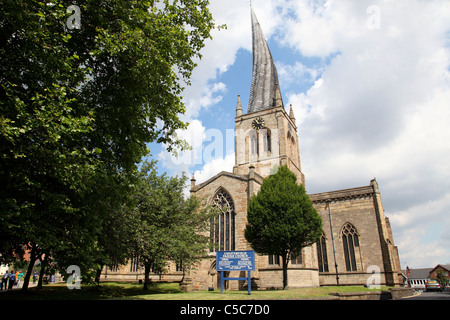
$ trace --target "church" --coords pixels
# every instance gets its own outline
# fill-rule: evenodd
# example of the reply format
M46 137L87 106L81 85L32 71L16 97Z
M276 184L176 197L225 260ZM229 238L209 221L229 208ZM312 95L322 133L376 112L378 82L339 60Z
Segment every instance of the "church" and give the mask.
M244 114L240 96L237 101L235 123L235 164L232 172L221 172L201 184L196 184L194 177L191 181L191 195L202 198L208 199L208 204L219 208L223 211L211 222L210 237L212 248L209 254L191 274L194 289L205 290L209 287L220 288L220 273L216 272L215 250L252 250L243 235L247 222L247 205L251 196L258 192L264 178L273 173L277 166L285 165L296 174L298 183L305 185L305 177L301 167L299 141L295 117L291 106L288 114L283 103L276 67L266 40L253 9L251 10L253 49L253 70L250 97L247 112ZM380 285L398 285L402 282L399 258L397 248L394 243L389 221L385 216L377 181L374 179L366 186L309 195L323 222L323 233L321 239L314 245L303 249L302 253L291 261L288 269L289 287L310 287L328 285L365 285L372 280L375 271ZM252 274L252 287L263 289L282 288L282 271L280 258L276 256L256 256L256 270ZM249 284L244 281L228 281L228 289L242 289ZM229 277L243 277L239 272L230 272Z
M244 235L247 219L247 207L250 197L259 191L264 178L273 173L279 165L286 165L297 177L298 183L305 185L305 177L301 167L298 132L292 106L287 113L283 102L276 67L266 40L252 7L251 12L253 51L253 70L250 96L247 112L243 112L241 98L237 99L235 122L235 164L232 172L221 171L203 183L197 184L193 176L189 193L193 196L208 200L206 204L219 208L220 212L210 223L209 236L211 247L199 264L188 272L194 290L220 289L220 274L216 270L216 251L229 250L252 250ZM370 284L395 286L402 284L402 278L398 251L395 247L389 220L385 217L377 180L373 179L365 186L308 195L323 221L323 232L320 240L315 244L302 250L301 254L291 260L288 267L289 287L309 287L343 285L365 285ZM283 288L281 260L278 256L264 256L255 254L255 270L251 275L251 288L262 290ZM136 280L144 278L133 258L127 267L112 270L105 268L103 273L108 280ZM168 268L168 274L151 276L153 281L181 281L182 273L173 262ZM249 285L246 280L226 281L226 289L243 290ZM244 277L243 272L232 271L227 273L226 277Z

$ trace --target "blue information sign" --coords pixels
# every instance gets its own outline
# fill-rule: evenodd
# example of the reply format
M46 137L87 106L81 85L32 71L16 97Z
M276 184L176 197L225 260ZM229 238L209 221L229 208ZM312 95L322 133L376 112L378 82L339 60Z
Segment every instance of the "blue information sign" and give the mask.
M217 258L216 267L217 271L255 271L255 255L254 251L217 251Z
M255 270L255 251L218 251L216 257L216 270L221 273L221 293L223 293L224 284L224 280L248 280L248 294L251 295L251 271ZM224 271L247 271L247 277L232 278L224 276Z

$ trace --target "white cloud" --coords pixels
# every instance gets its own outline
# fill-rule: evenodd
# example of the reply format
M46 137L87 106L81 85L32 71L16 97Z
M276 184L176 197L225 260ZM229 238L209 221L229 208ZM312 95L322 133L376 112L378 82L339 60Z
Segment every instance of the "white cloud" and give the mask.
M427 243L419 240L427 234L419 227L415 228L412 228L408 231L409 232L399 239L395 239L396 244L399 248L400 252L400 262L403 269L406 269L407 264L411 268L431 268L439 264L444 264L450 262L450 256L448 251L448 247L438 240Z
M202 170L198 170L194 173L197 184L204 182L215 175L223 171L231 172L233 171L233 167L235 163L235 153L231 153L222 158L217 158L207 163L203 166Z
M450 89L448 33L450 29L450 6L448 1L410 1L324 1L314 7L312 2L298 1L290 3L298 18L288 21L284 42L306 55L329 56L337 53L315 84L306 93L300 92L289 96L289 103L293 104L298 126L303 167L307 184L312 192L321 192L336 188L350 187L368 183L375 176L380 183L386 214L390 217L401 258L405 255L409 260L424 266L433 266L440 256L444 259L450 259L448 249L442 245L434 222L450 226L450 216L446 211L450 206L450 132L448 125L450 118ZM380 9L380 29L367 28L367 6L375 3ZM415 228L419 225L427 227L425 231L417 233Z
M226 85L222 82L217 82L210 85L205 82L202 87L204 89L196 93L190 92L192 91L189 87L184 95L184 99L186 106L186 112L182 117L188 121L198 118L199 114L203 109L207 109L212 105L219 103L222 99L225 92L226 94L227 89Z
M158 155L158 159L164 168L168 170L173 175L180 175L182 172L189 173L191 167L197 164L202 164L202 143L205 137L205 133L206 129L200 120L192 120L186 130L177 130L177 134L179 138L186 141L191 146L191 150L181 151L178 150L177 154L170 153L165 150L165 147Z
M204 181L221 171L232 171L234 163L234 154L233 150L234 144L234 130L228 130L224 132L215 128L207 128L198 120L193 120L189 125L187 130L177 130L178 138L185 140L191 146L191 150L180 151L178 150L177 154L169 153L164 149L158 154L158 158L164 168L172 175L179 175L183 172L189 175L198 167L203 169L195 171L196 175L198 181Z
M212 33L213 40L207 40L205 46L202 50L202 59L198 62L198 66L193 72L191 79L192 85L186 89L183 95L187 106L187 110L186 115L187 119L197 118L201 112L219 101L212 99L210 90L208 88L217 88L217 85L225 85L222 83L215 83L217 76L227 71L230 66L234 64L237 52L241 47L251 51L251 31L248 27L250 24L250 13L246 4L240 0L232 0L228 1L211 1L210 9L217 25L227 24L227 29L215 30ZM223 93L226 87L223 87L218 91Z
M282 62L278 62L276 63L278 75L281 83L286 87L293 85L297 86L297 87L301 84L314 83L323 70L320 66L319 69L313 67L309 67L305 65L299 61L297 61L292 65L288 65Z

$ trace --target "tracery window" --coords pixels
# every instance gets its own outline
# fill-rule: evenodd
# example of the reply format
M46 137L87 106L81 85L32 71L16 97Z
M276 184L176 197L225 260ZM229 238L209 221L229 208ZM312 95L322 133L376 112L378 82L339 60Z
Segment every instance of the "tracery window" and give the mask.
M211 243L210 251L213 252L221 250L235 250L235 208L234 203L230 195L222 187L214 197L212 206L218 208L220 212L210 220L210 245Z
M346 268L347 271L357 271L356 255L355 252L357 249L359 252L359 237L356 231L356 228L352 224L348 223L342 228L342 238L344 253Z
M321 237L317 242L317 252L318 258L319 272L329 272L328 261L326 243L326 239L324 234L323 233Z

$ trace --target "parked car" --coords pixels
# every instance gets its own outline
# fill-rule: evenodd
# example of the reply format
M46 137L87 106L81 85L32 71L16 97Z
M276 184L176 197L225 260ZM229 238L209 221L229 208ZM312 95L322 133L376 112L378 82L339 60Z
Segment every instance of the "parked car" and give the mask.
M426 284L425 285L425 290L426 292L431 291L441 291L442 293L442 289L438 281L434 280L428 280Z

